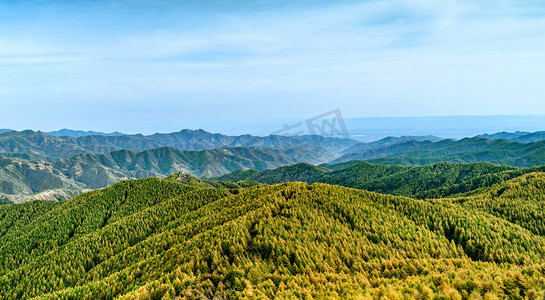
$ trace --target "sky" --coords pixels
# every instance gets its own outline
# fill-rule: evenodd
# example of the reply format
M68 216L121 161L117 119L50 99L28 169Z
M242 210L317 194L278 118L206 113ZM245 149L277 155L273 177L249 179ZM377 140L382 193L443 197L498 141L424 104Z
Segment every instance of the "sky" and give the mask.
M1 0L0 10L0 128L54 130L64 128L135 133L171 132L187 128L200 128L220 132L253 132L264 124L280 124L310 117L339 108L345 118L384 117L487 115L545 115L545 3L541 1L425 1L419 0L365 1L278 0L230 1L170 1L87 0L77 1L23 1Z

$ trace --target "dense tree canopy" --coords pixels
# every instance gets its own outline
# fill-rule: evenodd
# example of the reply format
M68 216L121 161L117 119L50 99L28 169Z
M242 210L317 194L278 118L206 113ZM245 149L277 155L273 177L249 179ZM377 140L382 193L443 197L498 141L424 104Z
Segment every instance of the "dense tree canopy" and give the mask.
M0 298L81 299L85 298L160 299L185 298L192 299L215 298L334 298L497 299L542 299L545 286L545 242L543 216L545 177L544 173L530 173L521 177L478 190L463 197L423 200L382 194L321 183L309 184L299 182L270 185L211 184L178 175L162 180L153 178L120 182L112 187L87 193L64 202L37 201L0 207Z
M389 194L419 198L438 198L467 193L483 187L489 187L528 173L539 171L545 171L545 167L519 168L496 165L482 162L478 163L449 163L443 162L428 166L381 165L355 161L330 165L314 166L302 163L290 166L280 167L276 169L260 171L252 170L238 170L226 175L212 179L227 181L240 182L249 180L269 184L297 181L302 181L311 184L317 182L332 184Z

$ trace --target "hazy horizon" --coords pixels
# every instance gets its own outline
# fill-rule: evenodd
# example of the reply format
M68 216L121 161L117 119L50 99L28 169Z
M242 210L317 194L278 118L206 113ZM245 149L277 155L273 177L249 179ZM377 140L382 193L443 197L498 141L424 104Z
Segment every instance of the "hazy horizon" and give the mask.
M466 137L471 137L483 134L491 134L501 132L514 132L518 131L527 132L545 131L545 115L529 115L525 116L438 116L416 117L382 117L360 118L343 118L350 138L368 142L391 136L397 137L406 136L420 136L431 135L444 138L460 139ZM264 136L272 134L284 134L280 132L283 126L301 123L299 127L299 134L310 134L305 122L313 115L305 118L282 119L275 122L259 122L251 124L241 123L227 124L213 124L203 127L185 127L162 130L132 131L119 130L119 128L106 129L88 128L72 128L68 127L60 128L0 128L20 131L29 129L34 131L51 132L65 129L83 131L92 131L104 133L119 132L125 134L141 134L148 135L156 133L166 133L177 132L185 129L196 130L201 129L213 133L218 133L228 135L238 135L249 134L259 136Z

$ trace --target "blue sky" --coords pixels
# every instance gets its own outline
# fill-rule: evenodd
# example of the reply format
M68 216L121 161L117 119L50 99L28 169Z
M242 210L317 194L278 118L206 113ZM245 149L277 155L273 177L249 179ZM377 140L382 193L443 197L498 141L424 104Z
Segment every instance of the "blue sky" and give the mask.
M153 133L179 130L183 128L202 128L215 131L252 131L257 124L276 124L284 121L310 117L339 107L348 118L414 116L545 114L545 4L541 1L436 1L404 0L382 1L103 1L9 1L0 1L0 109L3 113L0 128L53 130L66 127L91 130Z

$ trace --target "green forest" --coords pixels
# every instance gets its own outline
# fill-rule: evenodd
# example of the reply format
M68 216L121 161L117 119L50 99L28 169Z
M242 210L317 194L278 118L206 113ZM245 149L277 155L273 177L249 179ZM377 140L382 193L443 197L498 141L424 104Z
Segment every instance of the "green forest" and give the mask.
M255 170L237 170L229 174L210 179L223 182L229 181L234 182L251 181L268 184L273 184L296 181L302 181L310 184L318 182L331 184L388 194L411 197L420 199L429 198L440 198L469 193L480 188L488 187L529 173L545 171L545 167L521 168L497 165L485 162L473 163L453 163L443 162L432 165L418 166L382 165L359 161L352 161L347 163L325 164L318 166L302 163L270 170L259 171Z
M5 299L277 299L308 298L333 299L542 299L545 289L545 173L485 164L442 165L429 169L381 169L360 182L368 182L379 173L392 179L382 181L386 192L409 190L421 199L364 191L365 186L343 187L337 182L300 182L315 175L342 172L332 178L352 178L345 168L330 172L324 167L297 165L290 172L300 181L268 185L251 181L216 181L200 180L187 174L175 174L164 179L153 178L122 181L108 188L92 191L63 202L39 201L0 206L0 298Z

